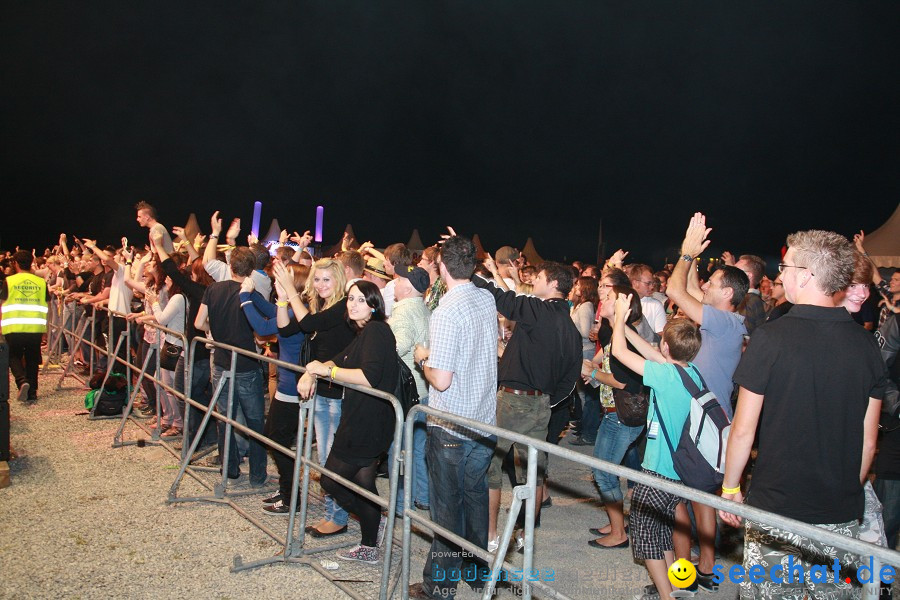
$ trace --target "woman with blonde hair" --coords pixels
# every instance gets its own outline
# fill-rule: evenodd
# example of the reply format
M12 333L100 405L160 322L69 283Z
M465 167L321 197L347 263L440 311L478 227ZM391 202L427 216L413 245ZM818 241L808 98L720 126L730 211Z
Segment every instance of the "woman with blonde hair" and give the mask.
M273 272L276 281L278 334L286 338L301 332L310 338L311 360L326 362L346 348L355 337L356 333L345 318L346 305L344 301L346 284L343 265L335 259L325 258L314 263L301 295L295 286L293 273L279 260L273 261ZM320 464L325 464L337 429L340 422L344 387L330 381L318 387L315 396L314 425ZM343 533L347 528L348 514L327 494L325 517L323 521L306 529L314 538ZM288 311L289 305L293 312L292 317Z

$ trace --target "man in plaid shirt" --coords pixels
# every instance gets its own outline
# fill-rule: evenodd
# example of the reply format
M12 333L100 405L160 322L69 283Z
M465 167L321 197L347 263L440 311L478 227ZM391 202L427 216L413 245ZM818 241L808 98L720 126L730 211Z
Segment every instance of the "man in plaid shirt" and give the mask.
M496 355L497 323L494 299L488 292L476 288L471 281L476 262L474 244L467 238L455 236L448 239L441 249L439 271L448 288L430 322L430 348L416 347L415 360L423 369L430 387L428 404L434 408L491 425L495 424L497 369ZM434 521L482 548L487 547L488 505L487 471L496 443L496 438L476 429L466 428L429 416L426 452L431 488L431 516ZM458 574L466 555L457 547L436 535L423 572L423 583L410 586L410 598L447 598L455 596L458 577L449 577L455 569ZM476 568L464 569L462 578L476 590L482 588L487 566L479 563Z

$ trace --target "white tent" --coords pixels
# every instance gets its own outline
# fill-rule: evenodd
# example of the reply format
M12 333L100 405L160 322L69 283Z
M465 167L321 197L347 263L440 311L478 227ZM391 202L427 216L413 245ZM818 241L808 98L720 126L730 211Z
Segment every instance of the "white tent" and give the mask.
M878 229L866 235L864 243L866 251L876 266L881 267L900 267L900 203L898 205L891 217Z

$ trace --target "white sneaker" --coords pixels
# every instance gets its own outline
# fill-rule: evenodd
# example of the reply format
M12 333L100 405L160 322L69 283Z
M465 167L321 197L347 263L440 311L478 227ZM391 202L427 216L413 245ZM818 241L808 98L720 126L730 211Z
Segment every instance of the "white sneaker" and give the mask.
M499 548L499 536L498 536L488 542L487 548L488 552L493 553Z

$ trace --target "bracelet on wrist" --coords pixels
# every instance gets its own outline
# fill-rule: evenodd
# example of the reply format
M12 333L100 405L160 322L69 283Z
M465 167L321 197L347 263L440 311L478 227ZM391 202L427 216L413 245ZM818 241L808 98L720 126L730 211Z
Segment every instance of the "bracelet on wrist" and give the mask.
M742 490L741 489L740 485L732 488L725 487L723 484L722 489L722 493L725 494L734 494L738 493Z
M594 380L597 378L595 376L598 370L597 368L594 368L591 373L590 376L591 379Z
M208 237L211 239L218 239L219 237L219 235L217 234L212 234Z
M286 301L276 301L276 306L278 307L285 308L287 307L289 303Z
M338 368L337 366L333 366L330 371L330 381L334 381Z

